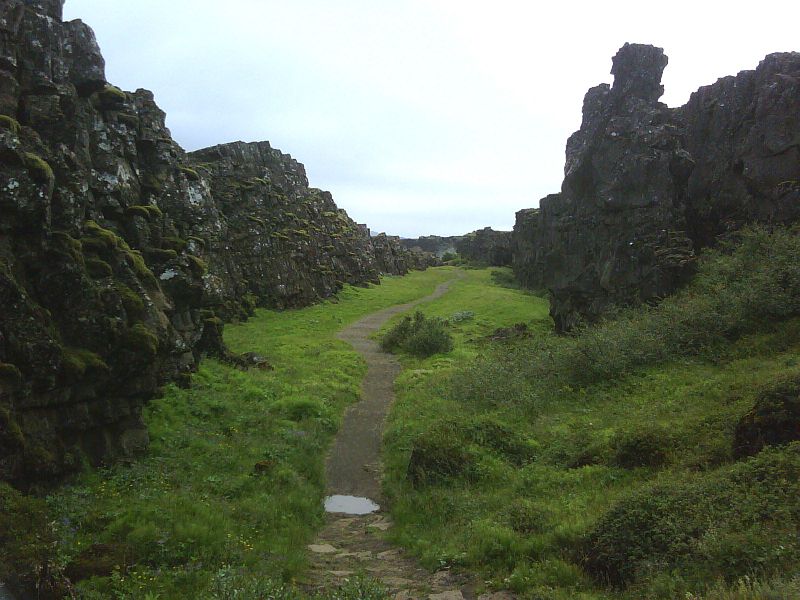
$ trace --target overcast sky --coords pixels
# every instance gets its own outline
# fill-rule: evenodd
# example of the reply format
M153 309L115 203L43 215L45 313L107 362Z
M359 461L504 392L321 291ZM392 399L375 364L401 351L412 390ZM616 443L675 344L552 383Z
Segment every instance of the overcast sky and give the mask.
M106 60L108 80L125 89L152 89L175 139L188 150L236 140L265 140L304 163L312 186L330 190L339 206L372 229L405 236L461 234L485 226L510 230L516 209L537 206L540 198L561 188L566 138L580 126L582 98L589 87L611 80L611 58L625 41L661 45L669 57L663 101L672 106L682 105L697 87L754 66L769 52L800 50L800 2L668 1L602 2L491 0L66 0L64 20L80 18L93 27Z

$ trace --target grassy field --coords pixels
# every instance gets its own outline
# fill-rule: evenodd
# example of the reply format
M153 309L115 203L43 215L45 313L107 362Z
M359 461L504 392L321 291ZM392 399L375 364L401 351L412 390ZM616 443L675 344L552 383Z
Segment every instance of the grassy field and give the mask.
M800 445L764 451L752 458L734 456L733 443L737 422L779 381L797 397L800 374L800 323L796 320L800 279L797 237L756 233L740 249L709 256L692 286L659 307L623 313L608 322L564 338L550 333L544 303L518 292L492 286L487 272L473 271L445 297L425 307L424 313L446 317L462 310L476 313L473 320L453 326L456 344L451 354L423 359L404 357L406 369L397 384L398 397L385 438L387 471L384 483L395 520L394 539L417 555L427 567L460 569L479 573L490 587L510 589L529 599L698 598L739 600L800 597L800 502ZM493 341L486 337L493 327L527 321L529 336Z
M226 326L225 339L234 352L254 351L266 357L275 370L238 370L214 360L204 361L189 390L169 387L163 398L151 402L144 415L152 437L149 455L136 463L86 473L47 499L60 533L59 551L69 571L103 572L102 555L131 566L130 570L86 580L79 587L86 598L257 598L269 579L282 583L302 578L306 549L322 519L323 461L326 449L338 426L345 406L356 400L365 366L348 345L335 339L334 333L365 314L429 294L436 285L454 276L454 268L441 268L383 280L382 285L344 290L336 301L287 312L261 310L247 323Z
M259 311L247 324L226 327L226 339L234 351L264 354L275 369L241 371L212 360L205 361L190 390L171 388L145 411L153 445L147 457L130 465L86 473L47 499L58 533L61 562L68 570L102 571L104 556L131 567L81 582L81 598L111 598L300 598L290 584L303 581L306 547L322 521L323 458L345 407L356 399L365 364L333 334L361 316L429 294L438 283L454 278L449 293L418 308L453 337L452 350L423 359L402 354L403 369L384 438L384 487L396 525L390 535L431 569L453 568L474 574L490 588L511 589L524 599L578 600L642 599L737 600L800 598L800 443L762 448L757 435L792 432L800 389L800 239L794 232L756 230L743 233L738 245L707 253L691 285L657 306L621 311L603 322L562 337L554 334L546 301L512 286L508 269L434 269L365 289L347 288L337 301L288 312ZM367 580L356 580L325 598L377 600L384 594ZM742 431L757 434L755 446L742 445Z

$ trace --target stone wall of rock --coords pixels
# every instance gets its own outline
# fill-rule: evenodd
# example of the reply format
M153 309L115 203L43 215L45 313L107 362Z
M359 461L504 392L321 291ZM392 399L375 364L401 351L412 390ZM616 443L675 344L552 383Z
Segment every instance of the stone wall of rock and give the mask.
M539 238L538 227L540 222L539 209L522 209L516 213L515 225L513 229L511 246L512 256L512 265L515 278L525 287L532 289L540 289L543 285L543 270L539 255L542 249L537 242Z
M222 227L214 227L213 214L208 223L195 223L193 233L202 240L208 259L209 272L206 277L208 300L222 316L246 313L254 304L279 308L303 306L334 294L345 284L379 283L379 271L368 229L352 221L343 210L338 209L329 193L309 187L303 165L264 142L252 143L238 142L216 146L190 153L188 159L198 200L207 194L215 207L224 216Z
M61 0L4 0L0 5L0 479L20 481L59 475L79 466L85 458L96 464L134 455L147 447L148 435L141 418L141 407L168 381L186 382L204 353L221 351L221 319L245 316L257 304L279 307L304 305L337 292L344 283L378 282L379 272L402 272L396 263L377 261L368 229L351 221L326 192L309 188L302 165L264 143L223 145L188 154L174 142L150 91L124 92L106 83L103 60L91 29L80 21L62 23Z
M567 142L565 176L561 192L542 199L538 211L520 211L514 233L514 268L520 280L531 286L548 288L552 294L551 312L559 329L570 329L579 319L595 319L611 305L630 305L657 299L672 292L690 275L696 252L721 234L753 221L782 223L796 221L800 207L800 119L800 53L769 55L755 71L746 71L697 91L685 106L674 110L657 101L663 92L660 78L668 60L660 48L627 43L613 59L614 86L603 84L589 90L584 101L582 126Z
M512 262L512 232L494 230L489 227L461 236L456 242L454 247L461 258L473 263L491 266L510 266Z
M446 253L456 253L456 243L464 236L451 236L443 237L435 235L430 235L417 238L403 238L399 241L404 247L410 250L417 249L434 254L441 259Z

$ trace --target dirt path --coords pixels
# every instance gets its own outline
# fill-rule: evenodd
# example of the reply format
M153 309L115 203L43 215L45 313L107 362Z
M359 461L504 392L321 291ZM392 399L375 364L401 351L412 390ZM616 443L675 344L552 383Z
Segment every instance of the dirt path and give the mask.
M368 338L394 315L405 312L419 304L439 297L446 293L453 279L438 286L431 295L412 302L391 307L370 315L341 331L338 338L352 345L364 358L369 368L363 383L361 401L348 409L342 426L333 444L326 466L328 493L369 498L379 504L383 502L380 485L380 454L383 424L394 397L393 382L402 369L395 356L381 352L378 343ZM384 583L392 592L396 600L428 599L439 600L476 599L470 585L445 570L431 574L384 539L384 534L392 526L388 516L382 510L360 517L329 512L326 523L314 544L310 545L312 586L319 589L328 587L354 575L365 574ZM481 596L481 599L501 600L512 596L496 594Z

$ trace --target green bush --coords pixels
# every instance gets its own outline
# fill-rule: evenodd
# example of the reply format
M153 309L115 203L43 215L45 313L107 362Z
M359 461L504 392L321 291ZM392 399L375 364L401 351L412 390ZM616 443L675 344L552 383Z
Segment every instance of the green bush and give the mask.
M441 319L433 317L427 318L418 310L412 317L405 317L385 334L381 340L381 348L385 351L401 351L422 358L431 356L438 353L447 353L453 349L453 340L447 329L446 323Z
M764 575L779 574L800 560L800 540L797 536L800 520L796 499L800 496L800 442L778 449L768 448L752 459L722 469L704 477L659 482L643 489L618 502L585 537L578 558L588 572L601 581L614 584L628 584L658 571L671 573L696 584L722 579L734 579L745 573Z
M773 330L800 315L800 234L790 230L753 227L739 233L737 241L706 253L700 262L698 273L689 286L657 305L620 311L600 323L582 328L567 336L548 335L534 336L523 343L488 354L454 375L452 396L457 400L498 403L516 388L515 399L524 393L525 382L535 383L535 391L528 390L528 398L535 401L542 397L551 397L566 385L581 387L625 377L646 366L691 357L717 361L729 353L730 343L746 335ZM498 389L510 391L497 394Z
M0 581L14 582L22 586L32 588L47 584L42 578L49 578L56 560L55 551L55 534L52 529L44 502L32 497L26 496L0 481L0 546L3 550L0 554Z
M456 423L444 422L436 425L413 440L406 476L407 480L414 486L439 483L458 477L472 479L476 476L477 457L474 451L464 444Z
M477 466L481 456L493 455L518 467L534 459L537 446L510 426L490 416L480 415L467 420L446 420L438 422L413 440L406 478L413 484L440 482L455 477L474 479L478 474Z
M586 383L623 376L640 366L687 356L703 356L717 359L729 342L748 334L766 329L778 322L800 315L800 234L783 228L770 231L761 227L752 227L739 233L736 241L707 252L700 263L699 271L690 286L655 307L624 311L606 322L578 332L573 339L572 347L562 354L561 371L566 370L571 380Z
M648 425L640 425L631 429L618 432L611 441L613 456L612 460L615 465L624 468L647 467L660 467L666 463L671 452L674 441L672 435L663 427Z
M758 392L755 404L751 410L741 418L735 430L733 448L734 455L738 457L755 455L765 446L786 444L800 439L800 373L794 373Z

